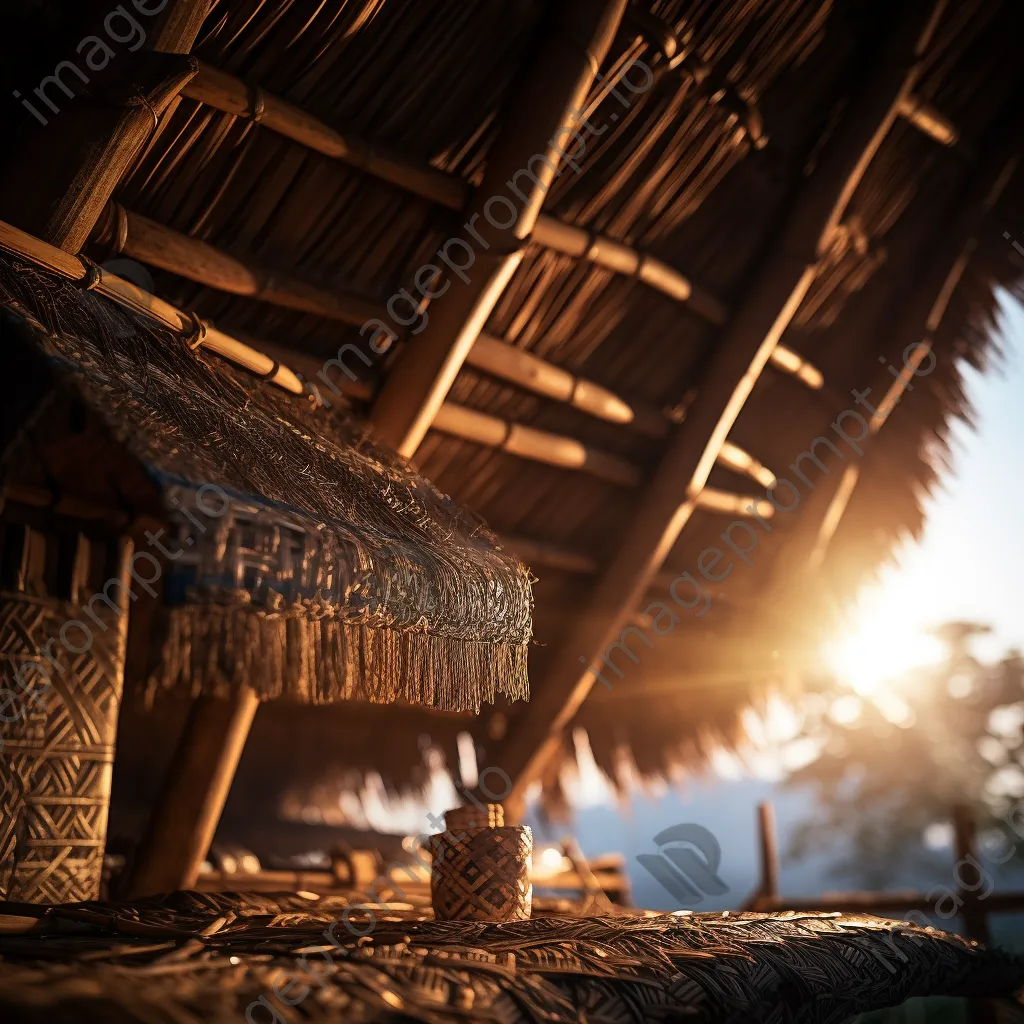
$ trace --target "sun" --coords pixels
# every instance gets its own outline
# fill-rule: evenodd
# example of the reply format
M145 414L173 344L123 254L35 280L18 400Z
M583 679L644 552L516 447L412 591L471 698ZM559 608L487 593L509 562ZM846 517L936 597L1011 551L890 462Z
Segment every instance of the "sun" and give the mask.
M838 634L824 644L821 653L824 665L838 680L862 696L870 696L887 684L891 684L913 670L939 664L945 655L945 647L938 639L915 621L913 616L893 605L881 590L873 589L862 595Z

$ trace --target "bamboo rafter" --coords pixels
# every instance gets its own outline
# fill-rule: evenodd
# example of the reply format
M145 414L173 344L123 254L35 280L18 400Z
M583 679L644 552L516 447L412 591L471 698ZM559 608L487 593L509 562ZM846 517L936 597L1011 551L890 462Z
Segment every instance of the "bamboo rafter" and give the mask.
M641 481L640 470L624 459L595 449L575 439L515 423L446 401L439 410L432 424L433 429L534 461L561 467L580 470L608 482L627 487L636 487Z
M259 124L325 156L336 159L416 195L453 210L464 210L473 193L467 182L427 164L418 164L382 150L357 137L340 133L294 105L201 62L199 72L183 91L181 95L235 116L250 118L260 109ZM537 244L628 276L634 276L658 291L693 308L695 312L717 326L723 324L728 312L721 302L659 259L606 237L570 225L541 212L533 225L532 240Z
M302 384L292 371L268 356L207 324L202 324L199 331L193 318L168 303L131 283L99 267L88 267L79 258L40 240L5 222L0 221L0 249L74 281L82 283L106 298L150 317L179 334L196 337L195 343L228 359L294 394L303 394Z
M384 308L366 299L343 292L312 285L295 277L263 268L248 260L235 257L211 245L111 203L98 225L94 240L97 244L112 246L116 252L214 289L271 303L286 308L318 315L344 323L359 325L386 315Z

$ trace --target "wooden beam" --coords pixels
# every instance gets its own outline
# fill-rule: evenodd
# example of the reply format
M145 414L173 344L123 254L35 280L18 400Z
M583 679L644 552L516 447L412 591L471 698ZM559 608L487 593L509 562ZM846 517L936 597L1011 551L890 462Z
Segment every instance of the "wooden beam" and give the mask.
M111 203L97 229L94 240L98 245L109 245L118 253L212 288L358 326L370 319L386 316L384 308L358 296L309 284L290 275L270 271L247 260L235 257L211 245Z
M338 160L409 192L453 210L461 210L466 206L471 192L470 186L460 178L426 164L417 164L363 139L341 133L289 102L253 86L206 63L200 63L198 74L182 91L183 96L238 117L253 118L255 100L261 105L260 125L332 159Z
M608 389L484 332L479 337L467 356L466 364L521 388L569 405L587 414L609 422L624 424L652 437L664 437L667 433L671 422L661 412L642 403L625 399Z
M163 11L155 36L151 37L153 51L186 54L191 51L210 9L212 0L172 0Z
M227 701L202 695L194 702L164 781L164 786L137 852L126 887L125 898L133 898L195 887L201 864L212 842L259 700L254 690L243 685Z
M814 390L820 390L824 383L823 375L819 370L792 350L779 343L772 352L770 359L771 365L795 377Z
M182 95L235 116L252 118L257 96L261 107L260 125L332 159L336 159L411 193L454 210L464 210L474 191L462 180L427 164L420 164L388 152L356 136L344 135L287 101L255 88L227 73L202 63L198 74L183 91ZM611 239L565 223L550 215L539 213L530 238L534 243L628 276L633 276L673 299L687 304L699 315L718 326L725 322L726 310L723 304L663 261Z
M143 289L101 268L89 268L79 259L7 223L0 221L0 249L61 276L84 285L95 275L91 288L97 293L135 312L149 317L178 334L195 335L197 326L191 317ZM194 344L224 357L294 394L303 394L303 385L290 369L217 329L211 324L204 324Z
M703 318L718 326L724 325L727 315L725 307L720 301L693 283L678 271L652 256L611 239L548 217L542 217L536 222L532 238L534 242L554 251L582 259L620 274L638 278L662 293L686 305Z
M558 545L515 535L502 535L502 544L514 552L529 566L543 566L581 575L595 575L599 569L597 561L588 555L563 548Z
M608 482L627 487L635 487L640 483L641 474L638 468L620 457L594 449L575 439L504 420L497 417L446 401L437 412L432 427L439 431L520 457L543 463L582 471Z
M722 444L718 459L718 464L753 479L767 489L773 486L777 479L776 475L759 461L747 452L731 442L727 441Z
M617 551L533 690L534 696L490 758L515 780L508 802L511 817L522 807L526 790L559 751L562 736L595 681L601 654L621 631L625 617L636 607L696 506L696 500L749 393L814 280L817 262L826 251L848 202L897 116L900 104L916 84L923 65L920 59L936 27L934 11L922 31L917 8L897 26L879 59L871 62L865 87L794 202L781 235L774 239L743 303L738 307L714 348L700 388L625 531Z
M80 252L109 199L153 133L160 117L196 71L195 61L185 55L141 53L127 54L96 84L97 95L77 96L63 109L49 115L25 141L14 160L8 162L0 186L0 217L49 243L73 253Z
M465 225L477 227L478 239L465 227L457 236L465 252L473 253L473 277L448 278L446 292L432 304L430 321L415 343L403 351L388 376L373 409L370 422L382 439L404 456L414 455L492 310L521 261L543 201L565 155L561 143L576 122L597 70L608 52L622 18L627 0L571 0L559 7L539 49L511 90L511 100L501 116L501 133L489 152L483 180L466 210ZM502 210L514 212L508 221L499 220L488 206L500 199ZM532 177L532 183L524 188L524 178Z
M763 519L771 518L774 514L774 506L766 499L758 499L754 496L727 492L704 486L693 501L694 506L711 512L740 517L757 517Z
M900 111L901 115L922 132L940 144L949 147L955 145L959 138L959 132L953 123L933 107L915 96L909 94L904 100Z

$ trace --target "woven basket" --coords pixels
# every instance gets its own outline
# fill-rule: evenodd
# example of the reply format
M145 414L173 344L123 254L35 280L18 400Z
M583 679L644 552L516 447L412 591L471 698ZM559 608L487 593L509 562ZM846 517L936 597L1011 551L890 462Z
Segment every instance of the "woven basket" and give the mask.
M530 919L532 907L532 886L530 882L533 845L532 831L526 826L451 827L460 817L445 816L450 829L432 838L433 854L431 892L435 918L442 920L513 921Z

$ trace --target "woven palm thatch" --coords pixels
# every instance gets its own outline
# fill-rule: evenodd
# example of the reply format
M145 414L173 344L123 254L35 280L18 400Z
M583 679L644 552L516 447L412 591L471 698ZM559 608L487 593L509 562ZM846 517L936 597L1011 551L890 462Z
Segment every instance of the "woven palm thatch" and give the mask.
M662 0L630 4L586 104L585 152L543 197L546 217L635 248L675 269L733 313L742 308L751 280L778 246L780 225L838 138L905 14L935 5L825 0L814 2ZM549 564L527 557L538 578L531 674L542 676L622 541L672 432L687 430L685 412L718 345L722 328L670 294L534 239L483 329L490 338L621 396L661 422L654 434L599 419L467 361L447 396L449 402L521 427L546 431L629 463L639 484L628 485L492 447L435 423L416 453L417 464L442 488L477 511L509 542L525 539L574 556ZM1017 4L971 0L941 9L915 92L958 132L957 144L946 147L901 116L878 149L782 342L821 371L827 386L816 391L770 365L760 377L729 438L771 471L786 476L790 462L852 401L848 391L877 385L880 355L894 363L917 336L901 320L931 253L953 230L973 173L1012 132L1021 89L1013 47L1022 19ZM290 2L214 3L189 52L205 65L286 101L358 145L447 176L452 189L468 196L481 182L524 73L553 31L551 5L348 0L311 9ZM248 114L224 110L188 91L114 197L124 209L257 266L384 305L453 231L453 211L355 161L331 158ZM771 652L787 648L798 623L825 625L821 607L761 600L768 582L791 571L783 542L817 530L806 503L775 518L750 567L739 563L703 618L686 613L672 638L634 641L640 664L624 660L611 693L597 686L571 723L588 731L597 763L612 776L632 757L645 777L700 767L713 747L742 737L745 710L778 681ZM922 499L940 475L950 423L970 412L962 384L962 365L986 366L993 352L998 291L1020 278L1003 231L1021 236L1019 179L992 210L933 340L937 368L900 406L877 439L818 577L844 600L923 522ZM349 396L357 412L370 414L393 369L423 340L399 329L394 362L372 355L357 327L155 269L157 293L256 343L263 339L318 366L350 343L368 354L346 360L360 380ZM386 753L368 728L371 715L334 720L310 749L277 768L300 786L323 771L378 773L397 787L420 780L419 735L431 735L454 766L456 733L470 730L485 764L522 724L521 708L503 708L478 722L403 721ZM729 520L699 508L666 559L668 574L691 570ZM606 87L633 57L652 70L651 87L638 93ZM98 224L87 252L101 260L121 245L116 211ZM764 493L752 481L720 463L708 485L740 494ZM636 614L667 594L646 594ZM557 765L547 791L557 802Z
M0 1005L11 1024L101 1021L117 1024L224 1024L248 1013L251 1021L451 1022L482 1019L500 1024L589 1020L613 1023L684 1020L710 1024L840 1024L858 1014L920 995L1009 996L1024 983L1024 962L950 935L877 918L832 914L636 915L596 918L553 916L505 924L435 922L409 910L368 913L343 897L210 895L181 892L130 906L91 904L32 910L38 920L3 918L27 934L0 938Z
M152 321L6 256L0 259L0 303L27 325L29 334L62 396L71 394L104 423L114 443L151 475L163 496L163 516L173 525L164 547L177 551L164 580L166 633L152 685L217 693L246 683L266 699L283 696L313 703L352 698L411 701L451 709L475 709L499 692L513 698L526 696L526 655L531 629L530 576L517 559L500 551L482 523L338 417L315 413L308 403L194 353L183 338L158 329ZM43 397L6 460L22 481L45 474L33 445L33 432L47 416L54 393Z

